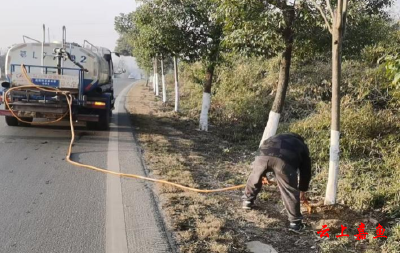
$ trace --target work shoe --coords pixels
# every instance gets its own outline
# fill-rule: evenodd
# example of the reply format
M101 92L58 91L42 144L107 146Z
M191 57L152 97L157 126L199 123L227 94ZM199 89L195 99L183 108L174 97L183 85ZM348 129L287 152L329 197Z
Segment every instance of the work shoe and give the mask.
M300 234L304 231L305 227L305 225L301 222L303 221L298 221L300 222L290 222L289 229L289 231L291 231L295 233Z
M251 201L244 200L242 204L242 209L250 210L253 209L254 205L254 203L255 202Z

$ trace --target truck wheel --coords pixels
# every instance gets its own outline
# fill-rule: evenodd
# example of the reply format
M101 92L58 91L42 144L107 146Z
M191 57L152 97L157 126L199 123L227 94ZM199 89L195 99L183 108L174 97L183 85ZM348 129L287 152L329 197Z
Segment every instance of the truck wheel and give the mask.
M103 131L109 130L109 125L111 120L111 116L110 111L112 110L104 110L106 111L102 111L99 116L99 122L97 122L98 128L100 130L105 130Z
M90 121L86 122L86 128L89 130L97 130L97 122L88 122Z
M110 119L111 117L109 111L110 110L99 111L99 121L97 122L86 122L86 125L89 130L102 130L104 131L109 130Z
M18 119L12 116L5 116L5 120L7 125L10 126L18 126L18 121L19 123Z

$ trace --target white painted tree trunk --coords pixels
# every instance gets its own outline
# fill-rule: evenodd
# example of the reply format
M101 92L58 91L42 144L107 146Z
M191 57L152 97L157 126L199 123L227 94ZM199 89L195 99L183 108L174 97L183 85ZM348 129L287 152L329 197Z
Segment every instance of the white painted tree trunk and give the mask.
M163 58L161 61L161 67L162 83L162 99L163 103L166 103L167 102L167 98L166 85L165 80L164 67Z
M156 90L155 91L156 96L159 96L159 84L158 69L158 63L156 58L156 65L155 63L156 68L155 81Z
M331 31L332 35L332 99L331 104L332 108L331 115L331 128L330 151L329 170L329 174L324 205L332 205L336 203L338 185L339 169L339 156L340 148L339 144L340 130L340 103L341 99L340 95L341 75L342 51L342 46L345 28L346 28L347 8L348 0L338 0L337 5L333 19Z
M156 78L156 96L159 96L159 78L157 73Z
M179 89L178 72L178 68L177 57L174 57L174 67L175 85L175 112L179 112Z
M328 183L327 184L325 200L325 205L329 205L337 203L336 202L337 189L339 166L339 143L340 133L339 131L331 130L330 152L329 171Z
M269 115L268 121L259 145L260 147L264 141L276 134L278 127L280 118L280 114L282 113L287 91L289 85L290 75L290 68L292 60L293 40L294 42L293 29L293 25L296 15L295 10L291 8L286 8L284 12L285 25L282 31L282 35L284 39L284 43L285 47L282 53L282 56L280 62L280 67L279 71L278 84L275 97Z
M153 91L155 94L156 90L156 82L155 77L156 79L156 74L155 61L153 64L153 75L152 79L153 83L152 81L153 87Z
M210 108L211 102L211 94L209 93L203 92L202 108L200 116L200 120L199 129L202 131L208 131L208 113Z
M271 110L269 114L269 118L266 126L261 140L259 146L261 146L264 141L273 136L276 134L277 130L279 124L280 114L275 112Z

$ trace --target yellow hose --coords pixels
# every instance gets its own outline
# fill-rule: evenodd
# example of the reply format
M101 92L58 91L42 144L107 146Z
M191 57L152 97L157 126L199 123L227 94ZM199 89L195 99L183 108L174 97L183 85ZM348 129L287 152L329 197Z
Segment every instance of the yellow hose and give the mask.
M235 186L217 189L207 190L209 189L198 189L194 188L171 182L164 180L155 179L134 174L128 174L117 172L112 171L89 165L76 162L70 159L70 158L75 137L75 133L73 124L72 113L72 102L73 98L69 91L64 91L56 88L50 87L39 86L34 84L31 79L28 75L25 66L21 64L21 69L26 80L31 84L23 86L13 87L7 90L4 94L4 99L6 106L13 116L21 122L29 124L38 125L42 125L55 123L61 121L69 112L69 117L71 133L71 139L67 153L66 159L69 163L82 168L90 169L96 171L121 177L141 179L157 183L165 184L173 186L184 190L196 192L201 193L211 193L227 191L243 188L246 186L244 184ZM46 122L29 122L25 121L18 117L9 105L8 101L7 96L11 91L16 90L21 90L24 89L37 89L43 91L50 92L54 92L65 96L68 104L69 110L63 115L59 118L55 120Z

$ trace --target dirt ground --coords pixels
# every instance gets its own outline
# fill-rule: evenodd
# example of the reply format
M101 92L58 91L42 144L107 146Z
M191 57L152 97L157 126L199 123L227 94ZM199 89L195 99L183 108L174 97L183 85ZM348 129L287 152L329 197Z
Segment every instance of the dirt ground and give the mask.
M257 241L271 245L279 252L364 252L375 244L375 228L380 217L366 217L352 211L345 206L339 205L331 207L313 207L313 214L308 214L305 207L302 207L308 229L300 236L287 230L287 217L276 186L265 187L258 197L256 210L248 211L241 209L241 190L212 194L201 194L183 191L169 186L157 185L156 190L160 197L169 228L174 232L175 239L181 252L246 252L246 242ZM248 150L244 147L239 147L219 138L214 128L209 132L197 132L198 125L183 115L174 113L172 105L163 105L150 89L142 83L136 86L129 92L126 106L132 117L133 126L144 151L144 158L152 177L164 179L191 187L212 189L226 187L244 183L251 171L250 164L254 156L254 150ZM354 239L361 221L371 230L367 240L359 242ZM330 238L321 239L317 232L322 229L322 225L328 225ZM341 234L341 225L348 227L346 231L351 236L337 239L334 235ZM321 198L310 194L312 206L321 206Z

